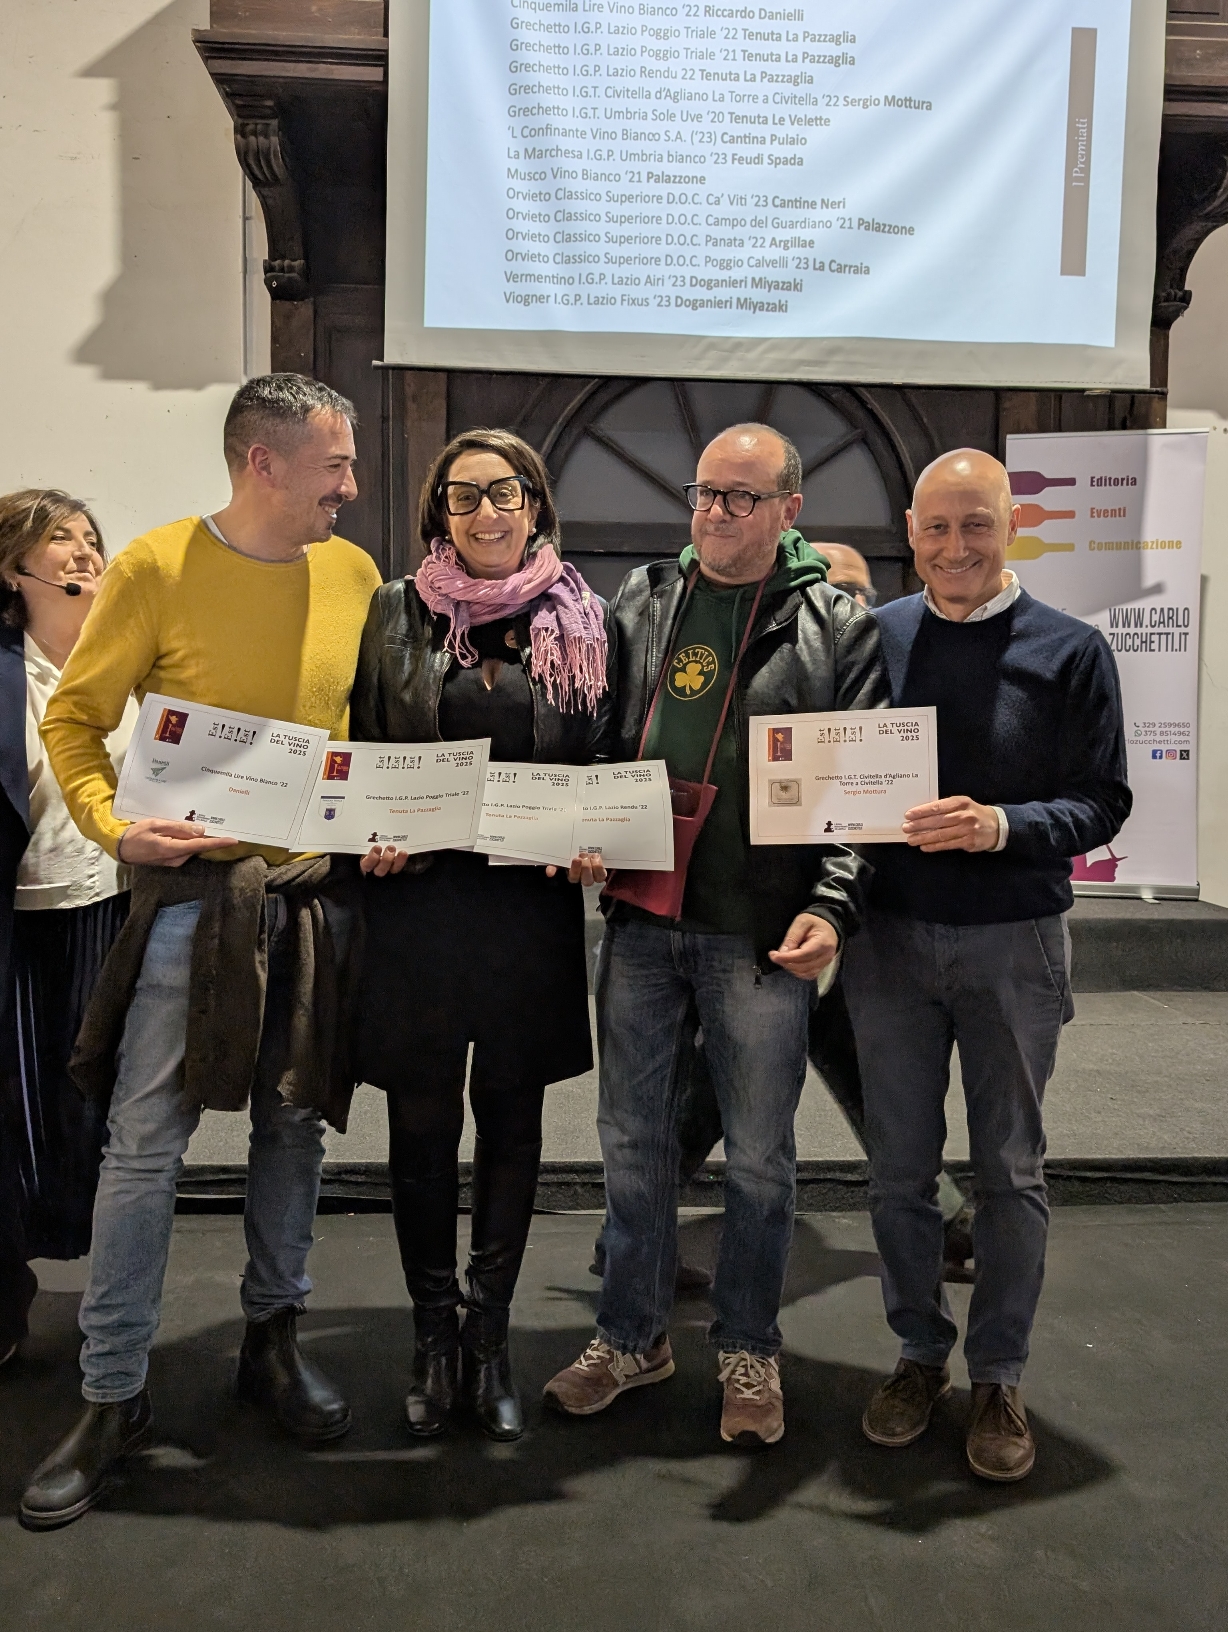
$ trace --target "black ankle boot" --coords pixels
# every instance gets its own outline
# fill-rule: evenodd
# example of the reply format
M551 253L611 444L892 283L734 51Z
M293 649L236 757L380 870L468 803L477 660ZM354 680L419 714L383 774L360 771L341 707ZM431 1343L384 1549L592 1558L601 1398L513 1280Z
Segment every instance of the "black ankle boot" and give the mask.
M415 1341L411 1387L405 1401L405 1418L410 1433L418 1437L433 1437L443 1432L459 1396L460 1348L460 1327L456 1306L441 1309L415 1307Z
M146 1435L153 1418L148 1392L144 1390L132 1399L114 1404L90 1404L71 1432L33 1474L20 1504L20 1523L30 1530L49 1530L69 1524L89 1510L106 1493L123 1458L133 1450Z
M485 1310L469 1307L461 1337L463 1390L465 1401L485 1433L494 1440L515 1441L524 1433L524 1421L520 1399L512 1381L508 1348L508 1312L504 1310Z
M266 1321L248 1323L239 1359L236 1392L240 1399L270 1409L282 1427L292 1435L308 1443L328 1442L347 1433L351 1425L351 1410L332 1383L300 1353L296 1338L296 1308L289 1307L278 1310Z

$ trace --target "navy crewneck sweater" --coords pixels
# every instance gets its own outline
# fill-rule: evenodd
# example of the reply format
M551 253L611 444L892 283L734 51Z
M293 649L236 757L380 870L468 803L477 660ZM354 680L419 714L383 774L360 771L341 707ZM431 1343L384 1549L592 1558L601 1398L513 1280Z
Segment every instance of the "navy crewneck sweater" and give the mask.
M939 796L964 795L1005 810L1011 833L1002 853L943 852L931 854L900 844L866 847L876 870L870 901L880 908L931 922L970 924L1017 921L1065 912L1073 903L1070 859L1112 841L1131 810L1118 673L1110 650L1099 630L1022 593L1009 609L983 621L956 623L935 617L920 594L890 603L878 612L894 707L937 707Z

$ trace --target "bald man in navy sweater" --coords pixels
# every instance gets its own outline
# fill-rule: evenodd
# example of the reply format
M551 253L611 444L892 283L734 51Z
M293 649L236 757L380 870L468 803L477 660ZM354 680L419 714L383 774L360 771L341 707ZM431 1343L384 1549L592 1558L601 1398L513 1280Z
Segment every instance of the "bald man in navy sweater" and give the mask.
M1043 1277L1048 1215L1041 1106L1063 1026L1073 1015L1065 912L1072 906L1071 860L1111 841L1131 811L1119 685L1114 659L1099 630L1031 598L1004 564L1020 518L1003 465L978 450L961 450L934 461L918 479L907 528L924 594L897 600L878 612L894 707L937 707L940 798L907 814L904 845L879 845L869 852L876 868L866 926L845 951L844 981L862 1073L871 1174L870 1199L888 1321L902 1343L902 1359L866 1407L863 1430L878 1445L901 1447L921 1437L935 1404L951 1387L947 1358L958 1334L942 1287L943 1223L936 1195L946 1131L944 1111L953 1045L959 1048L977 1203L973 1233L976 1274L964 1347L973 1391L966 1454L975 1474L1001 1482L1024 1478L1036 1456L1019 1388Z

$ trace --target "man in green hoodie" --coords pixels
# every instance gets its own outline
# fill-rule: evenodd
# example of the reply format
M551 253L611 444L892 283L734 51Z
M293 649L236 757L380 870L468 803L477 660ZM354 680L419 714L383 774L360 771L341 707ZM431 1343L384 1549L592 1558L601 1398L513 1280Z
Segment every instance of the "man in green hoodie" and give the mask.
M802 505L800 457L790 441L765 425L739 425L724 432L705 449L686 495L693 511L692 542L677 562L658 562L629 574L610 611L617 635L617 758L663 758L676 781L712 783L716 794L686 866L680 913L664 916L651 894L638 903L615 874L596 982L601 1066L598 1122L607 1188L606 1264L595 1340L545 1388L547 1402L574 1416L599 1412L627 1389L664 1380L675 1371L667 1331L675 1284L680 1050L696 1013L725 1131L725 1221L712 1296L717 1316L710 1333L723 1389L721 1438L740 1444L774 1444L784 1433L778 1316L791 1236L795 1195L794 1118L806 1070L807 1028L817 977L859 923L865 864L844 846L750 846L748 724L750 716L883 707L890 697L875 622L853 599L828 588L823 560L792 527Z

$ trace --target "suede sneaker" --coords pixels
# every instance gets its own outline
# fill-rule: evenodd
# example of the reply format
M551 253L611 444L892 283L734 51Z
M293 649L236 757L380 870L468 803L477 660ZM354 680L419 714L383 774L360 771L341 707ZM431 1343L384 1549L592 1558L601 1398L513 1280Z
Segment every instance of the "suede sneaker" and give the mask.
M720 1430L724 1442L745 1446L769 1445L778 1442L784 1435L784 1412L778 1360L774 1357L755 1355L745 1351L719 1353L719 1379L724 1389Z
M972 1388L972 1410L966 1444L967 1459L973 1472L985 1479L1000 1482L1012 1482L1025 1478L1034 1465L1036 1450L1019 1389L1009 1385L973 1383Z
M594 1338L582 1355L548 1382L543 1393L545 1403L567 1414L576 1415L594 1414L606 1408L622 1393L630 1389L665 1380L674 1374L675 1367L667 1334L647 1353L636 1354L617 1351L600 1338Z
M949 1367L928 1367L901 1357L894 1374L883 1383L869 1401L862 1418L863 1433L875 1444L896 1448L907 1446L920 1437L928 1427L934 1405L951 1391Z

